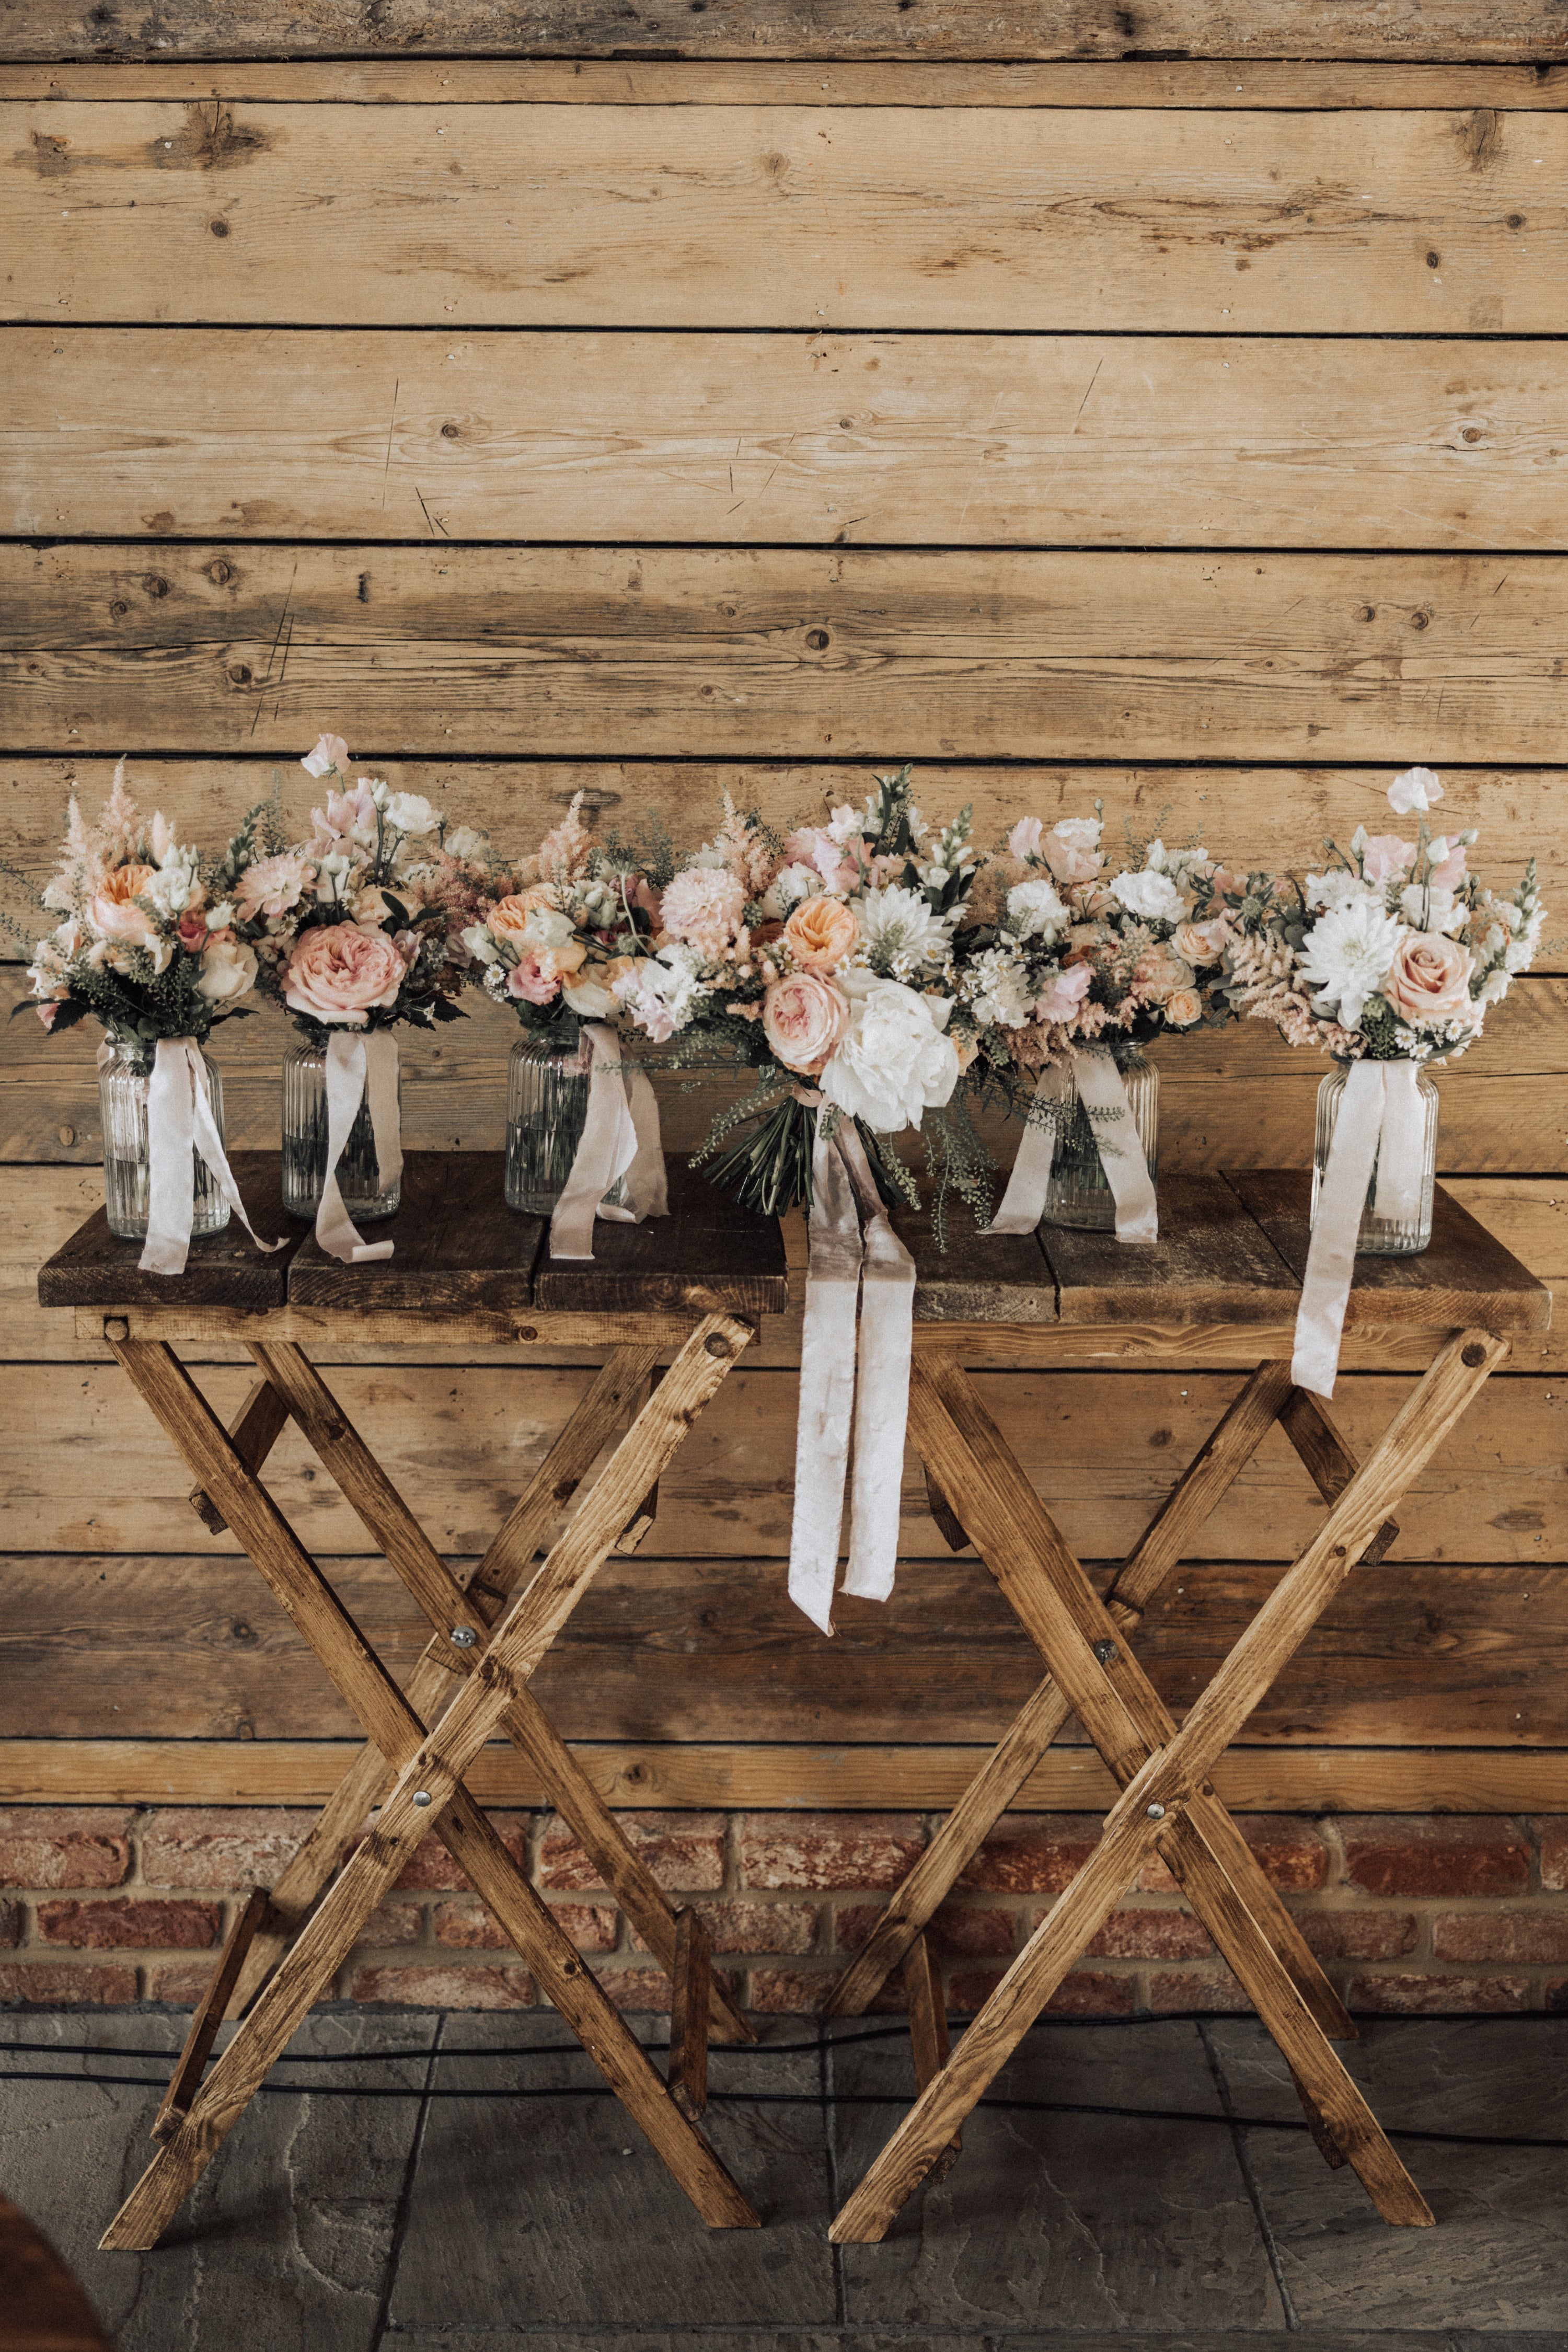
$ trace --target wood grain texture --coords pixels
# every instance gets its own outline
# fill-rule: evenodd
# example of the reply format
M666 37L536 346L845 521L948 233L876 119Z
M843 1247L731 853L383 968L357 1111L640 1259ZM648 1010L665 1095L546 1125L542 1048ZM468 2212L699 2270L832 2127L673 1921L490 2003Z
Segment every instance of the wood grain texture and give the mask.
M1124 1248L1114 1235L1043 1225L1037 1237L1058 1286L1058 1313L1063 1323L1142 1322L1156 1317L1197 1322L1276 1323L1294 1313L1300 1285L1264 1233L1219 1176L1163 1174L1159 1184L1160 1238L1152 1245Z
M1384 333L1552 333L1560 327L1568 260L1568 124L1495 111L1337 113L867 109L850 128L834 109L577 107L398 109L50 101L0 109L0 151L15 236L0 315L33 320L178 322L490 325L1356 332L1373 315Z
M16 751L118 752L128 740L167 751L299 752L323 708L332 709L360 757L470 751L615 759L633 741L648 755L888 759L913 752L952 757L1396 761L1548 761L1561 755L1558 670L1565 656L1561 570L1545 557L765 550L247 548L239 558L218 547L100 544L0 549L0 723Z
M405 1156L402 1204L396 1215L377 1224L373 1239L393 1241L393 1257L368 1265L342 1265L322 1250L311 1229L306 1231L290 1264L291 1296L301 1305L373 1313L391 1309L433 1312L483 1307L507 1312L525 1309L532 1300L532 1269L546 1231L542 1220L512 1211L505 1203L502 1159L493 1152L407 1151Z
M1418 341L1391 369L1386 341L1237 337L594 334L336 332L47 327L7 330L0 353L15 388L0 433L0 520L16 534L394 540L660 541L1541 550L1568 546L1568 361L1561 343Z
M171 52L176 57L393 56L438 44L457 55L778 58L1084 58L1115 60L1142 52L1226 58L1553 59L1561 54L1561 22L1547 0L1522 0L1502 18L1489 0L1357 0L1328 16L1297 0L1259 14L1242 0L1141 0L1138 7L1109 9L1098 0L1051 0L1051 5L995 7L990 0L947 0L913 13L889 0L862 0L852 13L808 0L743 0L732 7L648 20L605 3L569 6L564 0L468 0L444 12L437 27L414 0L395 0L370 18L355 0L310 0L283 24L266 0L179 0L153 8L143 0L111 0L111 6L53 6L48 0L15 0L6 16L4 53L12 58L132 57Z
M720 1192L680 1159L668 1168L669 1214L637 1225L598 1222L594 1228L592 1260L558 1259L551 1253L549 1227L545 1227L533 1287L534 1303L542 1310L658 1312L663 1310L726 1311L754 1318L782 1312L790 1302L784 1240L776 1219L760 1216Z
M1568 106L1568 68L1560 63L1489 64L1470 51L1456 65L1282 59L1121 58L1107 62L940 63L905 58L892 63L753 61L756 45L745 58L667 61L447 58L334 58L329 63L237 58L205 65L165 54L153 58L35 65L0 63L0 99L18 100L201 100L388 105L520 104L760 105L1141 109L1405 110L1551 111Z
M283 1241L277 1250L261 1250L234 1218L220 1233L192 1238L185 1272L178 1278L179 1295L194 1304L230 1305L256 1312L284 1305L289 1259L303 1234L282 1215L280 1161L277 1153L235 1151L230 1163L258 1234L266 1242ZM168 1302L171 1277L142 1273L139 1264L145 1243L121 1239L109 1233L106 1210L99 1207L37 1270L38 1305L58 1307L139 1301L152 1306Z

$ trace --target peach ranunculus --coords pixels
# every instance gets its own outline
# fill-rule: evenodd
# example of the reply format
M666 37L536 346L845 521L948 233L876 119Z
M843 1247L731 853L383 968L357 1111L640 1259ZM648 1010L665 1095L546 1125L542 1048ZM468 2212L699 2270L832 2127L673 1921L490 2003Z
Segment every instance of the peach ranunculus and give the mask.
M1173 990L1165 1000L1163 1010L1166 1024L1180 1028L1190 1027L1201 1020L1203 1008L1201 996L1195 988L1184 987Z
M819 896L798 903L785 923L780 940L798 967L812 972L836 970L854 950L859 935L855 915L844 902L827 896Z
M1168 943L1173 952L1194 967L1218 961L1230 940L1230 929L1225 915L1202 922L1189 919L1178 925Z
M805 1076L818 1076L844 1036L849 1020L849 1005L842 992L819 971L807 970L774 982L765 991L762 1011L763 1030L770 1048L784 1066Z
M1438 934L1409 933L1395 952L1382 991L1399 1018L1411 1026L1458 1022L1476 1024L1482 1010L1472 999L1468 987L1475 965L1470 952L1455 941Z
M364 1027L370 1010L393 1006L406 976L406 966L394 941L380 932L365 932L349 922L307 929L297 937L284 976L284 1000L289 1007L325 1025Z
M538 884L505 897L490 907L482 919L496 938L521 943L525 936L528 916L537 908L554 908L555 895L551 885Z
M107 875L92 899L89 911L90 921L101 935L124 944L150 948L156 944L157 931L149 915L132 902L154 882L157 869L144 865L127 865Z

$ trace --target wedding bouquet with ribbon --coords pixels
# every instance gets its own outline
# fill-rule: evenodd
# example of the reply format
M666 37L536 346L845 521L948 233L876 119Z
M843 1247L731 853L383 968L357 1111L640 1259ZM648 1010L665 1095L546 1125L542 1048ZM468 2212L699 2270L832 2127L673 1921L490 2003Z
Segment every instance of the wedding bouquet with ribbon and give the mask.
M1128 863L1115 868L1103 847L1099 803L1095 817L1063 819L1048 830L1032 815L1014 825L1004 854L988 860L971 896L966 924L955 943L952 975L959 1034L973 1045L970 1084L984 1096L994 1089L1027 1119L994 1233L1027 1233L1039 1223L1065 1121L1079 1102L1088 1114L1115 1203L1115 1231L1123 1242L1152 1242L1158 1237L1154 1184L1129 1108L1127 1088L1113 1048L1142 1045L1165 1032L1185 1033L1230 1017L1221 967L1230 923L1228 895L1237 882L1200 845L1174 849L1159 838L1129 845Z
M395 1028L405 1022L426 1028L457 1019L468 960L458 935L482 902L489 874L485 837L464 827L447 833L426 800L367 775L350 781L348 751L342 738L325 733L300 763L311 776L331 779L324 806L312 811L310 839L287 845L265 805L251 812L228 848L222 874L232 897L237 935L255 951L260 991L290 1013L303 1036L326 1057L327 1169L316 1216L316 1237L326 1252L345 1264L391 1255L391 1242L365 1244L347 1213L338 1179L339 1163L363 1102L368 1106L383 1186L395 1187L402 1168Z
M1435 1160L1436 1099L1423 1069L1458 1056L1479 1038L1487 1013L1532 961L1544 920L1533 858L1512 893L1498 897L1468 868L1475 830L1435 835L1427 819L1444 790L1434 772L1415 767L1396 777L1387 793L1394 815L1415 818L1415 839L1357 829L1346 851L1326 841L1324 870L1300 882L1258 874L1234 902L1225 962L1229 996L1237 1013L1275 1022L1289 1045L1313 1044L1341 1065L1342 1088L1319 1184L1292 1368L1297 1385L1331 1396L1364 1208L1388 1227L1390 1253L1426 1246Z
M73 793L61 866L41 895L41 906L63 918L51 935L37 943L28 971L37 1017L53 1035L90 1016L106 1033L98 1057L100 1077L112 1066L128 1083L136 1130L145 1132L146 1211L142 1271L172 1276L184 1272L195 1216L198 1161L208 1172L203 1188L217 1196L206 1229L216 1229L232 1211L254 1235L226 1159L219 1118L215 1118L202 1045L217 1022L244 1013L258 974L258 958L242 937L225 875L212 870L160 812L143 821L126 786L124 761L115 768L111 793L96 824L86 824Z
M615 992L651 954L658 898L626 858L616 856L583 824L578 793L565 816L462 930L461 944L489 996L513 1009L530 1039L567 1061L581 1056L588 1072L586 1116L578 1136L562 1127L562 1149L572 1148L571 1165L548 1172L561 1179L552 1219L552 1255L592 1259L594 1219L637 1223L668 1211L656 1097L644 1072L623 1064L618 1025L626 1019Z

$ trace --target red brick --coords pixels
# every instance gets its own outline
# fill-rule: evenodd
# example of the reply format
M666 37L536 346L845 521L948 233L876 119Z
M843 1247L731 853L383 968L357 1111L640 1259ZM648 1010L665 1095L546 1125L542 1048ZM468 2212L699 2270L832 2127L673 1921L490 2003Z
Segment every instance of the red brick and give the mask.
M358 1946L363 1949L380 1949L409 1946L418 1942L422 1935L423 1916L420 1906L388 1902L381 1905L367 1920L357 1939Z
M1062 1892L1099 1845L1102 1823L1096 1815L1005 1816L956 1882L958 1888L989 1892L1054 1895Z
M1384 1896L1498 1895L1525 1892L1529 1886L1531 1857L1529 1844L1510 1820L1494 1817L1389 1817L1346 1818L1342 1826L1348 1882L1371 1895Z
M0 1964L0 2004L27 2003L51 2007L85 2003L121 2005L135 2002L137 1996L135 1968L121 1965L23 1964Z
M37 1906L37 1927L43 1942L79 1948L207 1949L222 1940L221 1907L215 1902L165 1899L129 1899L121 1897L104 1900L48 1899Z
M1568 1815L1537 1819L1530 1825L1539 1840L1542 1887L1552 1891L1568 1891Z
M1086 1957L1133 1958L1189 1958L1205 1957L1213 1951L1212 1940L1199 1920L1184 1910L1136 1906L1113 1912L1085 1948Z
M1193 2011L1214 2013L1247 2012L1252 2007L1245 1992L1228 1969L1218 1967L1209 1971L1157 1971L1150 1979L1150 2008L1157 2012Z
M723 1885L724 1820L723 1815L628 1811L615 1816L628 1841L662 1888L677 1891L716 1890ZM601 1890L604 1881L567 1823L555 1815L546 1827L540 1855L539 1884L548 1890L577 1893Z
M709 1931L715 1954L799 1954L810 1951L816 1939L816 1912L813 1905L718 1900L700 1902L696 1906ZM647 1945L634 1932L630 1940L634 1952L646 1953Z
M1135 1987L1131 1978L1106 1972L1079 1971L1068 1974L1041 2014L1047 2016L1126 2015L1133 2010ZM949 1979L948 2006L952 2011L978 2011L1001 1980L1002 1971L955 1971Z
M1310 1822L1294 1817L1266 1814L1237 1817L1237 1827L1273 1885L1285 1892L1311 1892L1322 1887L1327 1882L1329 1855L1320 1832ZM1180 1891L1176 1882L1157 1853L1149 1855L1136 1883L1138 1892L1174 1893Z
M359 2002L442 2008L460 2011L520 2009L534 2006L536 1995L529 1971L519 1966L465 1967L370 1966L357 1969L351 1980L348 1997Z
M595 1970L602 1988L619 2010L633 2012L643 2011L667 2013L670 2009L671 1990L668 1980L659 1969L609 1967Z
M0 1885L31 1889L109 1887L123 1884L131 1872L130 1808L11 1807L0 1811Z
M0 1948L15 1948L20 1941L23 1918L22 1906L9 1901L0 1901Z
M437 1905L434 1916L437 1942L449 1948L483 1949L510 1949L510 1941L480 1904L455 1902ZM552 1917L580 1950L605 1952L614 1948L619 1917L614 1906L560 1904L549 1906Z
M398 1891L468 1891L468 1881L437 1835L427 1835L416 1850L394 1886ZM495 1811L488 1817L516 1862L525 1865L531 1816L525 1812Z
M900 1885L924 1849L924 1835L917 1816L887 1814L755 1813L747 1816L741 1841L742 1883L748 1887L834 1891L889 1891Z
M1302 1910L1295 1914L1296 1923L1310 1950L1321 1959L1376 1959L1396 1958L1414 1949L1419 1924L1413 1914L1373 1910L1348 1909L1331 1911Z
M282 1874L316 1818L305 1808L211 1808L160 1809L142 1834L142 1877L147 1885L161 1887L192 1887L213 1892L246 1892L257 1885L271 1887Z
M146 1975L146 1999L175 2007L195 2008L204 1997L212 1979L215 1962L205 1964L174 1963L149 1967Z
M1516 2011L1531 2007L1531 1988L1527 1979L1517 1978L1477 1979L1432 1975L1370 1973L1351 1978L1345 1992L1346 2005L1353 2011L1401 2014L1429 2014Z
M1483 1912L1439 1915L1433 1922L1433 1951L1439 1959L1459 1961L1489 1961L1516 1964L1568 1962L1568 1906L1524 1911L1492 1909Z
M1017 1914L999 1907L973 1907L949 1903L939 1909L925 1932L934 1952L955 1959L1012 1956L1016 1948ZM839 1950L859 1951L885 1913L882 1906L840 1906L835 1917L835 1944Z

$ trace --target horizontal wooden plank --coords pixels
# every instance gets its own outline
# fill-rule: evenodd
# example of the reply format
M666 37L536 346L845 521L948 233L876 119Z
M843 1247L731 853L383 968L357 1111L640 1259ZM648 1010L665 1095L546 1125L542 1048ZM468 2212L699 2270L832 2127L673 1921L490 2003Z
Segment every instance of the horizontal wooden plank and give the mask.
M1560 759L1564 571L1558 558L1535 556L739 550L140 546L0 547L0 736L15 752L271 751L292 760L328 712L363 757L450 753L651 757L1123 759L1527 761Z
M1561 53L1562 23L1550 0L1520 0L1505 13L1491 0L1353 0L1327 13L1303 0L1278 0L1265 12L1243 0L1141 0L1138 7L1107 10L1095 0L942 1L914 13L889 0L859 0L856 8L826 10L815 0L734 0L723 8L640 16L609 0L466 0L444 9L437 25L410 0L392 0L371 17L358 0L320 0L283 19L269 0L176 0L158 6L11 0L5 20L4 54L13 58L62 58L159 54L195 57L388 55L434 46L452 54L573 58L917 58L922 57L1121 58L1129 54L1245 58L1555 59Z
M755 47L742 58L672 61L406 58L279 62L271 58L205 65L165 55L151 60L0 66L0 100L196 100L426 105L481 104L763 105L1131 109L1443 110L1558 110L1568 105L1568 66L1542 60L1527 66L1478 62L1473 48L1457 64L1352 63L1302 59L1117 58L1114 62L965 63L902 58L891 63L753 61Z
M14 389L0 430L0 524L16 535L567 541L1549 550L1568 542L1568 355L1562 342L1415 341L1391 369L1386 341L1198 337L631 334L374 331L48 328L0 334L0 362Z
M0 1369L0 1498L12 1549L39 1552L191 1552L190 1475L115 1369L55 1364ZM1240 1385L1237 1375L1088 1371L1068 1381L1022 1370L974 1375L979 1391L1077 1550L1096 1559L1124 1557ZM588 1381L586 1372L521 1365L509 1368L343 1367L331 1381L344 1410L444 1553L481 1551ZM1489 1387L1402 1505L1395 1559L1473 1562L1568 1559L1568 1493L1560 1469L1568 1393L1550 1381L1524 1380ZM734 1370L660 1483L659 1556L784 1558L789 1545L798 1375L792 1370L753 1369L749 1359ZM1215 1560L1290 1559L1311 1538L1324 1509L1294 1454L1273 1431L1205 1529L1205 1553ZM273 1453L268 1484L311 1549L352 1556L370 1548L364 1532L291 1431ZM1408 1381L1363 1375L1341 1380L1333 1411L1359 1455L1369 1451L1410 1389ZM947 1546L929 1515L923 1479L911 1454L905 1463L900 1548L910 1558L942 1557ZM247 1392L248 1374L223 1365L203 1375L202 1386L226 1422Z
M836 1606L837 1638L828 1643L789 1601L780 1562L610 1559L534 1680L539 1700L569 1740L978 1741L999 1738L1040 1677L1037 1654L984 1570L973 1559L905 1563L887 1605L845 1599ZM358 1725L313 1654L243 1559L86 1556L14 1557L0 1565L0 1738L352 1738ZM1243 1745L1568 1748L1568 1570L1537 1564L1485 1567L1388 1566L1357 1571L1243 1732ZM1273 1568L1196 1561L1172 1574L1136 1635L1137 1654L1176 1715L1189 1707L1277 1581ZM322 1562L355 1622L399 1679L406 1679L428 1632L383 1563L349 1559Z
M0 107L0 152L13 239L0 315L38 320L283 323L695 327L1303 331L1552 333L1560 328L1568 247L1568 123L1493 110L1339 112L866 109L851 127L830 107L395 108L52 100Z
M979 1747L837 1747L685 1744L664 1747L579 1747L577 1759L599 1792L619 1809L901 1810L946 1812L955 1805L988 1751ZM1568 1810L1568 1754L1487 1750L1237 1749L1223 1758L1212 1776L1221 1800L1236 1811L1327 1813L1419 1812L1501 1814ZM321 1805L333 1792L355 1749L342 1742L35 1740L0 1743L0 1801L15 1803L257 1804ZM1092 1749L1055 1749L1014 1801L1013 1811L1108 1811L1117 1790ZM538 1805L544 1793L516 1750L492 1744L465 1777L472 1792L487 1804Z

